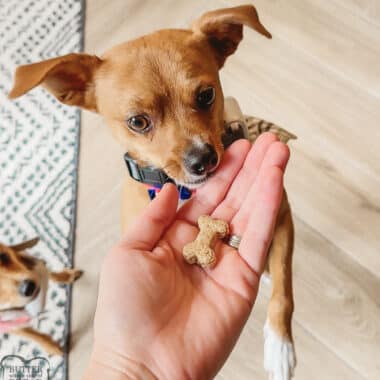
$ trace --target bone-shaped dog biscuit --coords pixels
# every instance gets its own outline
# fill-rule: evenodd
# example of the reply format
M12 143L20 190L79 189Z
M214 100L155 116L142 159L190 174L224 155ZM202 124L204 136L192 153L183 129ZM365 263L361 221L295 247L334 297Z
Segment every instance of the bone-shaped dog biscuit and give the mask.
M199 233L196 239L192 242L184 246L183 251L183 255L186 261L191 264L198 264L204 267L208 267L214 264L216 257L212 247L214 246L216 238L222 238L226 236L229 230L227 222L220 220L214 219L209 216L203 215L198 218Z

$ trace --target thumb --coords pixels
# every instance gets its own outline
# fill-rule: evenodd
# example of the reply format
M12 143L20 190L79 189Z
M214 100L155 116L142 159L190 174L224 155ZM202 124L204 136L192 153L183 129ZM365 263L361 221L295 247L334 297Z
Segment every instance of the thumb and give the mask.
M123 237L122 242L130 248L144 250L152 250L155 246L165 231L172 223L176 214L178 203L178 191L175 185L169 183L164 185L164 186L157 196L147 207L127 231L126 235Z

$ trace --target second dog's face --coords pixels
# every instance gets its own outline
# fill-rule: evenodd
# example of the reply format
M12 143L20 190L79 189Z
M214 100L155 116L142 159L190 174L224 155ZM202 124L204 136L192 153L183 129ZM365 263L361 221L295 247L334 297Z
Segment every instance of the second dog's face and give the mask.
M191 30L162 30L115 47L107 52L101 58L84 54L73 54L30 65L19 67L16 73L16 82L10 94L11 98L18 97L37 85L41 84L64 103L92 110L102 115L118 140L133 157L141 162L162 169L177 182L192 187L202 184L218 166L223 152L221 137L223 130L223 96L218 72L228 56L234 53L243 36L243 25L250 26L267 37L271 36L260 22L255 8L249 5L208 12L195 22Z
M0 243L0 312L5 310L24 307L36 297L40 289L41 278L36 270L37 264L37 260L23 252L24 247L31 247L34 241L30 241L18 246L13 247L9 247Z

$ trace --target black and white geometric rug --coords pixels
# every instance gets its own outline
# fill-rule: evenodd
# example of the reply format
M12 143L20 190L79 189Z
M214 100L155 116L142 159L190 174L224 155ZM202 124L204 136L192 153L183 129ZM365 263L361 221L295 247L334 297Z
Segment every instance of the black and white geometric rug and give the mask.
M51 269L58 270L72 265L75 218L80 115L78 110L62 105L41 89L35 89L16 101L9 101L6 96L12 86L14 70L17 65L35 62L65 54L82 50L84 6L82 0L0 0L0 241L8 244L17 243L37 236L41 238L40 243L30 252L46 261ZM63 345L67 342L69 334L70 291L68 287L50 284L47 303L47 311L35 326L41 331L49 334ZM0 339L0 358L10 354L17 354L27 359L46 355L34 344L11 335L2 335ZM49 357L50 379L63 380L67 378L67 354L63 357Z

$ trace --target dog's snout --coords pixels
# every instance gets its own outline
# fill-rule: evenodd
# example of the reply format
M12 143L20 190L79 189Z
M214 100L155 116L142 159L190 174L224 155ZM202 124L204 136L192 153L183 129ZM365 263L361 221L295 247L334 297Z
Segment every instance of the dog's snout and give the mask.
M27 280L22 281L19 288L19 292L21 296L25 297L29 297L33 296L37 288L37 286L35 282L31 280L27 279Z
M184 162L186 168L191 174L196 175L203 175L209 172L215 168L218 162L218 157L217 153L212 145L208 144L202 144L201 146L197 145L192 147L187 153L185 157Z

